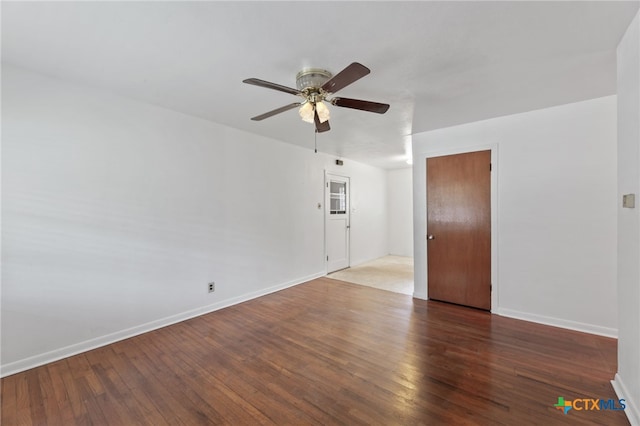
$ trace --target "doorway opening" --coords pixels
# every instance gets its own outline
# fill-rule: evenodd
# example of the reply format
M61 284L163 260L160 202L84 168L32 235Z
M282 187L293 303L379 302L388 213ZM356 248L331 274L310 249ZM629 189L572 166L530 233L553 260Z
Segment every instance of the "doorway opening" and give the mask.
M388 237L387 244L387 255L364 262L360 261L346 269L330 272L328 277L339 280L402 294L413 295L415 288L414 282L413 233L413 167L409 167L401 169L387 170L385 187L380 187L380 194L384 194L387 220L386 228ZM349 204L352 208L352 215L353 225L350 230L368 232L358 227L357 204ZM357 193L353 188L348 198L350 202L359 200ZM355 238L367 238L362 234L350 234Z

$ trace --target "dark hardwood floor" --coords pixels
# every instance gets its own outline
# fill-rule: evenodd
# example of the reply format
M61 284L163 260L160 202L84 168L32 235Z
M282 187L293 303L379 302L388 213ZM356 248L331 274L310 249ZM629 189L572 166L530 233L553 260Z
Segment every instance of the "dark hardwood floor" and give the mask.
M244 425L266 424L289 425L320 424L370 425L465 424L495 425L562 424L628 424L623 411L569 411L566 415L552 406L561 398L617 399L609 382L616 372L616 340L495 316L482 311L434 302L414 300L409 296L328 279L318 279L308 283L2 379L2 425L178 425L221 424Z

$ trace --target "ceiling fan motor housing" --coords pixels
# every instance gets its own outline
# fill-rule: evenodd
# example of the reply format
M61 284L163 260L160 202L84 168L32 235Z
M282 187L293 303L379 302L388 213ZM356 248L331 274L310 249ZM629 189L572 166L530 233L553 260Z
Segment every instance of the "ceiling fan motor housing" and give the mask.
M296 86L298 90L302 91L306 89L318 89L327 81L333 76L329 71L323 69L313 68L309 68L301 70L296 76Z

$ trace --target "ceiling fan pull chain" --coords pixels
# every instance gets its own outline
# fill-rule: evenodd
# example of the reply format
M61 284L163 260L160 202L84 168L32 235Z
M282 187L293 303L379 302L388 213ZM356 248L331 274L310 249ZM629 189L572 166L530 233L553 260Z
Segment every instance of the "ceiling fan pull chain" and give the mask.
M314 129L314 151L317 155L317 136L318 130L316 129Z

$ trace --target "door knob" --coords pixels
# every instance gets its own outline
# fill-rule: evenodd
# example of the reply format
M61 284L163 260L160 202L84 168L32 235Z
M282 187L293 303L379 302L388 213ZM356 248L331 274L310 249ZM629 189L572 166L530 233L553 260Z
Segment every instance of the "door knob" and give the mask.
M433 240L436 238L431 234L430 233L427 237L428 240Z

